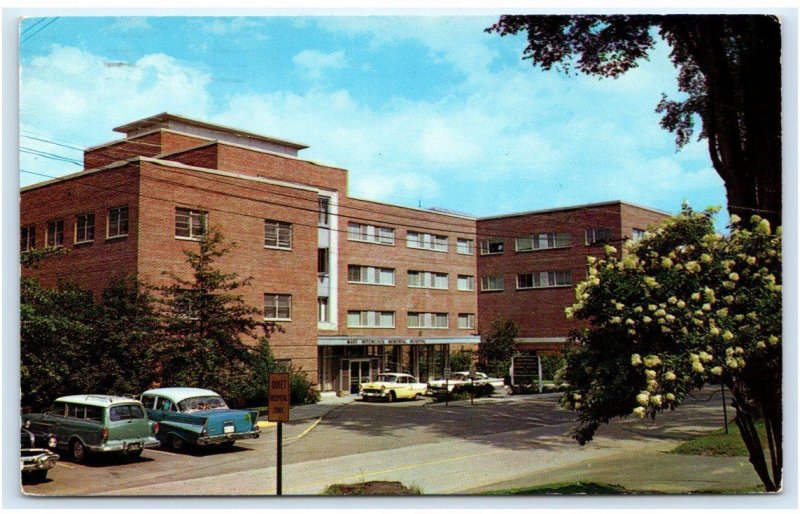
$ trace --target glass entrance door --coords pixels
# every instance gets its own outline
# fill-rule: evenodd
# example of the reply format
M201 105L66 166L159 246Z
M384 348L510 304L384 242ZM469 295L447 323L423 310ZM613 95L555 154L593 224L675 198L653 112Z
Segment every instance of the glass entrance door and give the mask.
M350 394L359 394L359 385L370 380L370 360L350 360Z

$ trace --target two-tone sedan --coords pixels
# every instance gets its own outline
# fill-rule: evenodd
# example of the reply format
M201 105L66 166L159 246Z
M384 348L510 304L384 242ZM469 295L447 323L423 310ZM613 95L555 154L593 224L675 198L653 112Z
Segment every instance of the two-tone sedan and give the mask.
M204 446L217 445L224 447L232 447L237 440L258 438L260 434L257 422L258 412L254 410L231 410L220 395L211 390L195 388L176 387L151 389L142 393L140 398L150 417L160 423L158 438L164 446L177 451L183 450L188 445Z
M384 399L391 402L397 399L420 399L427 393L427 383L420 383L414 376L403 373L383 373L378 375L374 381L361 384L360 389L360 394L363 400L374 399Z

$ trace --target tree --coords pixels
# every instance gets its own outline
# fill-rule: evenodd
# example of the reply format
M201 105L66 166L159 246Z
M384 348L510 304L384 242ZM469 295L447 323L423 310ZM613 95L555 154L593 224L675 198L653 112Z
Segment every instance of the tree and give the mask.
M712 164L725 183L729 212L747 218L757 213L770 220L773 226L781 225L781 57L780 24L776 17L763 15L563 15L559 16L502 16L496 24L486 30L503 36L526 31L528 43L522 56L547 71L554 67L569 73L575 68L586 74L614 78L637 66L655 44L652 28L672 46L670 58L678 70L678 89L687 95L684 101L669 100L664 94L656 110L663 115L660 125L675 134L678 149L688 143L695 132L695 117L703 123L697 139L707 139Z
M481 337L481 342L478 349L478 364L481 370L500 377L507 376L515 351L514 341L519 332L519 324L507 317L500 316L491 321L489 329Z
M589 258L589 278L576 287L576 304L566 310L567 317L590 320L590 327L573 334L575 347L568 352L565 379L571 385L562 402L578 413L578 425L573 435L582 445L591 440L599 426L616 418L631 415L654 418L658 412L678 407L688 392L712 381L721 382L731 391L738 426L752 464L768 492L780 489L782 477L782 372L781 255L780 228L773 233L767 220L754 215L747 227L733 214L730 237L713 233L713 210L697 213L685 206L682 213L639 241L628 245L622 257L616 257L614 247L606 246L606 259ZM763 418L771 462L769 467L755 425L756 418Z
M169 272L173 284L160 287L164 322L164 336L157 349L160 379L163 384L203 387L213 389L228 398L244 387L244 382L249 378L255 349L248 343L268 334L265 324L258 319L264 315L260 309L247 305L237 291L250 284L250 278L241 278L237 273L226 273L215 267L216 261L228 253L235 245L225 243L222 233L213 227L201 240L197 251L184 251L192 272L190 280Z

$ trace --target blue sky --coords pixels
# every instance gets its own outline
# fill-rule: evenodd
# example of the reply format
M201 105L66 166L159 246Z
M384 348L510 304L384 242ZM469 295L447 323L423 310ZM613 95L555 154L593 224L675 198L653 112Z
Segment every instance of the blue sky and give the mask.
M41 139L82 148L121 137L110 128L165 111L309 144L300 156L350 170L350 195L411 206L440 207L482 216L620 199L675 213L685 199L695 208L726 204L723 183L710 164L705 141L692 143L676 152L673 135L661 129L655 107L663 93L676 98L675 71L668 59L669 48L662 42L640 67L615 80L542 71L519 58L525 45L524 37L502 37L482 31L496 20L496 16L338 17L218 17L62 17L47 26L36 17L22 22L20 101L21 146L79 160L82 152L37 140ZM56 176L80 170L79 165L21 153L21 169ZM46 178L20 173L22 186Z

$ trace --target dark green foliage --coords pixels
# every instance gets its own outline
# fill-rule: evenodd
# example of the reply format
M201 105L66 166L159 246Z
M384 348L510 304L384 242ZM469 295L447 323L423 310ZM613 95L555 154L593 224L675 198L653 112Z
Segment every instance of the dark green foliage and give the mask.
M478 352L478 366L480 370L492 376L505 377L508 373L512 358L515 352L514 340L519 332L519 325L514 321L506 317L500 316L492 321L487 331L482 334Z
M319 402L320 398L319 392L309 379L306 373L299 369L290 369L290 404L293 406L300 405L313 404Z
M467 371L469 370L473 363L473 359L474 353L469 350L461 350L449 354L449 364L452 372Z
M228 253L235 244L225 244L223 235L212 227L198 245L198 250L185 252L192 274L189 280L175 274L169 274L173 281L172 285L161 287L162 316L164 320L164 336L156 348L162 385L200 387L214 390L226 398L235 397L237 392L244 390L250 378L253 364L252 347L246 343L266 334L262 310L247 305L237 291L250 284L250 278L241 278L235 273L225 273L216 267L216 261Z
M552 355L543 355L541 356L543 380L555 380L556 374L565 367L566 363L564 356L559 354Z
M56 247L34 248L20 254L20 263L23 268L34 269L38 268L40 263L45 259L60 255L64 255L69 251L62 246Z
M510 15L501 17L487 32L498 32L501 36L526 33L528 42L522 56L546 71L554 67L570 73L574 70L602 77L616 77L637 66L639 61L647 58L656 41L651 35L654 29L671 47L670 59L678 70L678 88L685 98L677 101L663 97L656 109L662 115L661 126L676 134L676 144L680 149L697 132L700 139L707 139L712 164L725 183L730 212L745 218L760 213L776 226L781 224L781 28L777 17L765 15L579 15L545 16ZM702 121L702 130L695 131L695 119Z
M241 408L246 407L262 407L267 405L269 374L273 372L282 371L281 366L275 360L270 347L268 337L261 337L255 350L251 356L251 364L246 379L231 385L231 391L227 403L233 407Z

